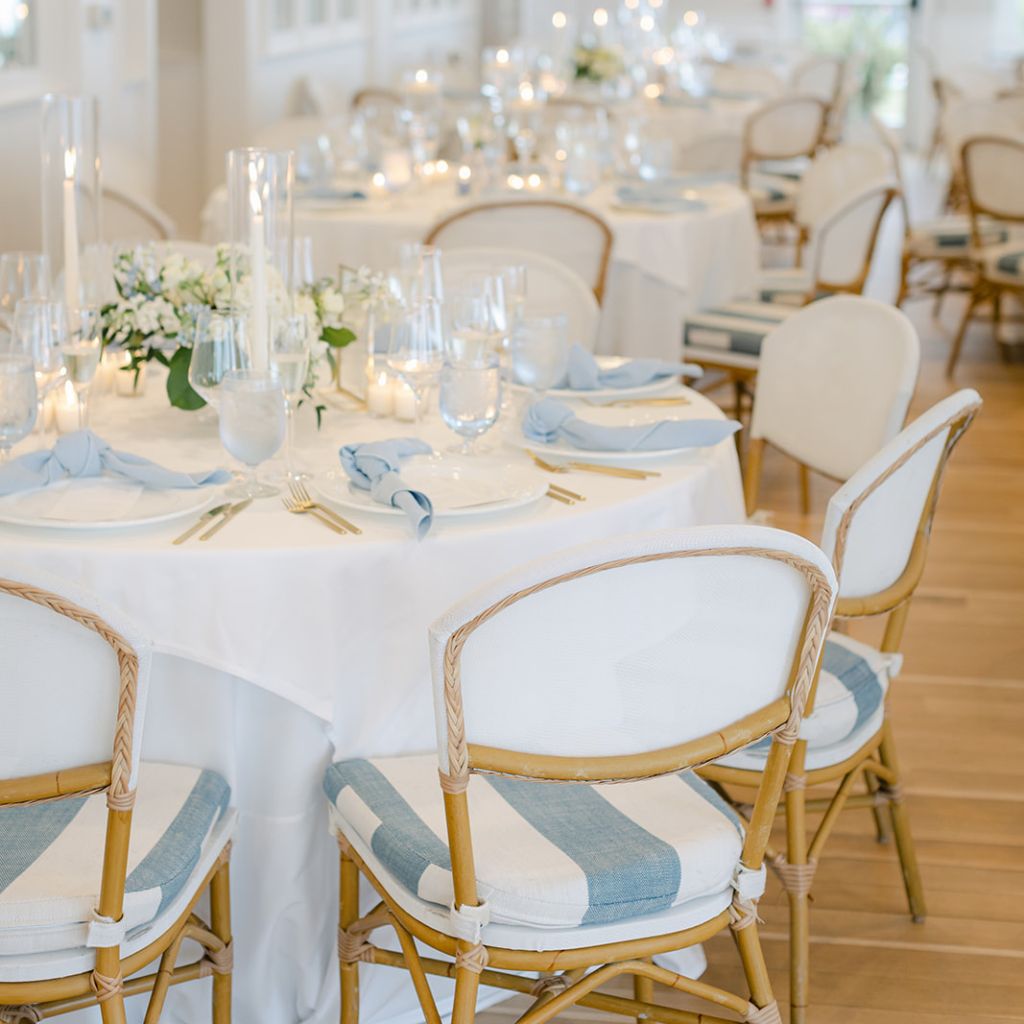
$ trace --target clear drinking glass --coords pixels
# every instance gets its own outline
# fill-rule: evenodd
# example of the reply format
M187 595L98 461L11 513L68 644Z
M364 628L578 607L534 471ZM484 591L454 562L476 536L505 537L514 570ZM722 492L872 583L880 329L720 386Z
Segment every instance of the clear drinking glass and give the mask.
M539 398L544 391L557 385L565 376L568 366L568 318L563 312L525 317L519 321L512 333L510 351L512 372L515 380L533 391L535 398Z
M443 342L436 323L439 309L436 302L421 302L404 311L392 328L387 360L389 368L410 388L415 398L417 419L421 415L427 391L439 373L443 362Z
M500 277L481 276L477 281L464 281L461 288L450 296L448 304L450 328L449 355L455 359L475 361L487 354L498 352L505 334L506 320L504 304L500 299L500 293L490 286L500 284Z
M441 250L433 246L416 243L401 243L399 255L399 269L406 294L402 297L410 304L432 299L441 304L444 300L444 294Z
M280 380L272 371L239 369L230 371L224 376L221 387L220 422L220 438L225 449L249 468L242 480L229 487L225 494L233 498L257 498L275 496L280 489L260 480L257 474L258 466L278 452L285 438L285 399Z
M102 327L100 309L95 306L85 306L67 312L66 333L60 343L61 355L68 378L71 382L78 397L79 430L88 426L88 407L89 391L98 367L102 348L101 341Z
M13 341L14 351L33 360L38 392L41 399L63 380L65 373L61 347L65 331L62 305L44 299L26 298L18 301L15 307L13 322Z
M207 403L215 408L219 407L221 387L224 376L232 370L248 368L248 349L246 339L246 317L240 314L220 312L206 309L198 314L188 375L189 384Z
M44 300L48 297L50 285L49 263L45 254L33 252L11 252L0 254L0 320L13 317L19 300L30 299Z
M270 362L272 370L280 380L286 403L286 443L285 448L288 480L309 480L310 474L299 471L294 460L294 421L295 411L308 377L312 339L308 317L300 314L277 319L272 325Z
M506 310L511 327L524 316L527 291L527 266L522 264L502 266L500 274L503 285Z
M461 444L454 449L463 455L475 454L477 440L493 426L498 419L501 407L501 371L497 355L489 353L479 360L447 361L440 372L439 406L441 415L446 425L463 439Z
M29 357L21 355L2 355L0 359L0 463L9 459L11 447L29 434L35 425L38 409L38 396L33 362Z

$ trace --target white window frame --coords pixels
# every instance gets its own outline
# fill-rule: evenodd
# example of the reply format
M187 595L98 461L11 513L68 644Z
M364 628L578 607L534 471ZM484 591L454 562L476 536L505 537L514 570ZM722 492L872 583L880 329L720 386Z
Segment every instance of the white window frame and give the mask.
M308 0L295 0L297 17L295 26L287 30L276 30L272 28L274 0L262 0L260 7L262 18L261 34L263 43L262 50L264 57L276 57L310 52L365 40L368 36L368 3L374 0L357 0L355 17L343 19L339 17L339 0L328 0L328 19L320 23L312 23L308 20L307 9Z

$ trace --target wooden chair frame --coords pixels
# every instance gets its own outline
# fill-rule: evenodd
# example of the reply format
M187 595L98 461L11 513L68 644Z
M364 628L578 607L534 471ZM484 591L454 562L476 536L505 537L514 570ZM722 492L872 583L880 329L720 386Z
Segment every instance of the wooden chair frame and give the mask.
M487 773L567 784L599 784L644 779L692 768L768 734L774 738L745 839L740 863L750 870L759 871L806 698L814 687L822 643L831 619L832 592L829 582L815 565L787 553L757 547L670 552L626 558L571 572L516 592L477 615L450 635L445 652L445 700L449 773L441 773L456 910L479 907L466 789L472 773ZM478 745L466 741L460 677L461 650L472 631L514 602L567 581L624 566L672 558L707 557L719 555L749 555L787 563L806 578L811 594L785 695L717 732L673 747L639 754L590 758L538 755ZM479 983L536 996L518 1024L543 1024L574 1004L641 1019L645 1017L669 1024L728 1024L725 1018L662 1006L653 1002L654 981L705 1000L756 1024L780 1021L758 936L755 902L735 895L731 907L699 925L672 933L576 949L536 952L487 946L479 939L454 938L429 927L402 909L340 832L340 915L339 948L342 1024L358 1024L358 964L367 962L404 968L410 972L427 1024L440 1024L440 1016L427 984L427 974L455 978L454 1024L472 1024ZM653 965L650 956L700 943L731 926L750 990L749 999ZM369 932L385 923L396 930L402 953L382 949L368 942ZM367 915L358 915L359 873L363 873L382 899ZM634 999L598 992L599 987L621 973L634 977ZM419 956L412 938L455 958L453 962ZM507 971L540 971L537 981Z
M440 245L437 239L447 227L458 221L485 212L501 209L546 208L567 210L597 226L604 240L599 259L597 274L591 285L599 306L603 305L603 300L614 237L611 228L605 220L592 210L576 204L554 199L510 199L478 203L449 215L433 225L423 240L424 245Z
M103 1024L125 1024L125 997L150 991L145 1023L156 1024L170 986L213 975L213 1024L231 1024L232 937L230 919L229 864L230 844L226 846L177 922L146 947L122 959L119 945L97 948L95 969L71 976L25 982L0 982L0 1021L34 1021L99 1004ZM0 780L0 807L23 805L107 792L108 815L97 916L115 923L122 919L135 791L131 783L132 748L140 660L132 645L99 616L51 592L13 580L0 578L0 592L35 603L75 622L99 635L113 650L119 666L119 688L112 760L33 776ZM184 939L196 940L204 949L204 958L188 966L174 966ZM206 924L193 910L207 888L210 894L211 924ZM159 957L160 961L156 972L124 981Z
M359 109L362 105L379 101L392 104L397 107L401 106L401 96L394 90L382 87L366 87L356 91L353 95L350 102L350 109L354 111Z
M1005 223L1024 223L1024 213L1013 215L988 207L975 192L967 160L970 148L977 144L998 144L1024 152L1024 143L997 136L977 136L966 140L961 151L961 161L971 226L972 243L976 254L971 263L975 275L970 297L952 345L946 368L946 377L952 377L961 352L966 332L978 306L991 300L993 333L1004 359L1008 358L1008 347L999 339L999 328L1002 321L1002 298L1007 293L1024 303L1024 280L1016 285L989 277L982 254L983 234L980 221L984 216Z
M790 1024L806 1024L809 992L809 896L820 855L843 808L871 808L880 842L887 838L890 826L895 837L911 917L916 924L927 915L924 894L901 784L901 774L890 721L887 714L880 729L856 752L840 763L816 769L805 769L807 741L797 740L784 783L784 800L780 811L785 815L786 853L766 850L766 861L776 871L787 893L790 911ZM852 520L866 499L919 450L945 432L948 437L931 482L908 561L899 578L887 588L870 596L837 599L835 616L838 620L887 615L881 651L895 654L900 648L911 601L923 573L933 519L945 467L956 444L970 425L980 406L972 406L939 425L881 474L848 508L838 524L833 560L837 575L841 579L846 540ZM739 811L745 810L723 787L756 787L761 772L715 764L700 768L700 775L714 783ZM836 786L831 797L807 800L806 787ZM807 812L824 814L814 834L808 833ZM854 795L852 789L861 776L867 793ZM813 711L815 692L811 690L806 715Z

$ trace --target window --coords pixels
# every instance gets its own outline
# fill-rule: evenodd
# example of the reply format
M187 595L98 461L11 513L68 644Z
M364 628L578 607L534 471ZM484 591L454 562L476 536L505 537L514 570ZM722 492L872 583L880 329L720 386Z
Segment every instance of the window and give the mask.
M363 0L264 0L266 26L264 50L267 55L301 52L358 38L363 34Z
M33 67L36 63L35 16L35 0L0 0L0 70L24 69Z

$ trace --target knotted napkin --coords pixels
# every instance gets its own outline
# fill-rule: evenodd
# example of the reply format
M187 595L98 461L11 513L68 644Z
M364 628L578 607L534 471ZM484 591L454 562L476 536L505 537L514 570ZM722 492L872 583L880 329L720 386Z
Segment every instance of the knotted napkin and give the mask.
M227 471L219 469L203 473L188 473L169 470L141 456L113 450L108 443L89 430L79 430L59 438L51 450L28 453L0 466L0 496L45 486L67 478L88 478L108 474L131 480L153 489L188 489L227 482L232 478Z
M614 367L602 369L593 355L577 343L572 346L569 353L567 375L560 387L567 387L574 390L594 390L600 388L628 388L641 386L666 377L677 376L700 377L704 371L696 365L647 358L630 360Z
M433 507L428 495L410 488L402 481L399 471L401 459L412 455L433 453L430 445L416 438L399 438L390 440L343 446L339 452L342 467L355 486L370 493L371 498L378 503L400 509L407 515L417 539L422 539L428 533L432 523Z
M742 426L735 420L701 419L669 420L648 424L624 426L603 426L579 419L567 404L547 397L533 404L527 410L523 423L523 433L530 440L544 444L566 442L581 450L622 451L652 451L692 447L712 446L735 433Z

